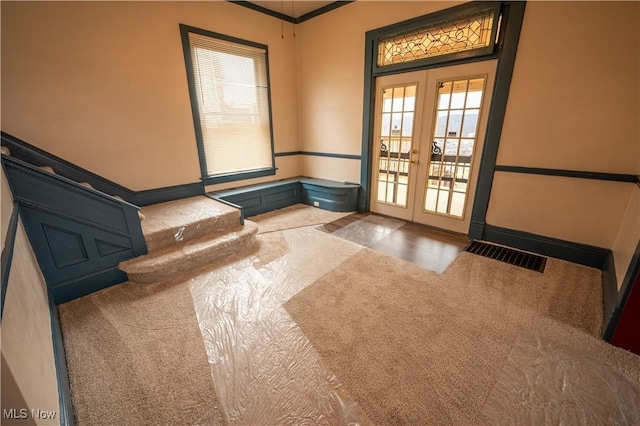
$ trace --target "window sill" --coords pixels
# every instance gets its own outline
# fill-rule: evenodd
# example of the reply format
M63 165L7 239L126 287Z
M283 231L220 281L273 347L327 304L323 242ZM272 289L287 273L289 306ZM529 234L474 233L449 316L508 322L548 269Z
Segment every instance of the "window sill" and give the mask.
M274 175L276 174L276 168L266 168L268 169L263 169L244 172L224 174L203 177L202 181L204 185L208 185L224 183L255 178Z

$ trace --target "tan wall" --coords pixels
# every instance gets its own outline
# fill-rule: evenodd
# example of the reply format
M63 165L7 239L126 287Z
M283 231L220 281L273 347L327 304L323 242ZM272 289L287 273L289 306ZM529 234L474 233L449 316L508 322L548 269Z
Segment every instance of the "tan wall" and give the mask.
M292 37L282 39L279 20L227 2L2 2L2 129L61 157L134 190L148 189L200 181L200 173L182 48L178 24L182 23L269 45L273 117L276 152L299 150L295 48ZM281 171L277 178L287 177Z
M634 2L622 3L600 2L529 2L527 6L498 156L497 164L603 172L638 174L640 170L640 137L638 123L640 112L640 4ZM622 220L630 200L633 185L589 180L496 173L486 223L613 249L619 233L628 234L626 229L630 219ZM625 42L616 43L604 34L616 34L615 38ZM626 247L617 253L628 252Z
M36 424L59 424L59 411L57 387L48 299L44 279L38 267L34 254L28 241L21 222L19 222L16 237L2 320L2 358L10 371L3 371L3 380L5 375L13 377L28 407L14 407L2 406L3 409L13 408L20 409L24 408L57 411L56 421L36 419ZM7 221L4 217L11 212L12 200L10 192L6 187L4 172L2 172L2 204L3 248Z
M528 2L526 9L501 140L497 164L513 165L617 173L639 173L640 137L638 122L640 114L640 2Z
M457 2L358 1L298 25L297 49L298 57L302 148L306 151L361 155L363 107L365 32L371 30L456 5ZM358 161L306 156L303 165L303 173L308 176L339 180L346 176L352 182L360 182L360 166Z
M621 222L634 185L614 182L512 173L499 172L495 174L491 199L487 216L487 223L503 227L590 245L607 248L612 248L619 231Z

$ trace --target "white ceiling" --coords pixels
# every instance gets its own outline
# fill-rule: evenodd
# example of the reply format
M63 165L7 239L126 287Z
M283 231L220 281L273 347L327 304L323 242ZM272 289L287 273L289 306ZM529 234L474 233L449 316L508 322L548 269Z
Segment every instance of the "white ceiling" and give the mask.
M249 1L251 3L273 11L297 18L308 13L325 6L334 2L335 1L305 1L284 0L280 1Z

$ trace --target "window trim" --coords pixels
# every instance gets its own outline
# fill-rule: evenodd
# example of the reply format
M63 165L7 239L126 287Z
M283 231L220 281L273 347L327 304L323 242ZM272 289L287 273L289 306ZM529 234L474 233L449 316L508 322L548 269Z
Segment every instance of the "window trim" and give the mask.
M271 94L270 72L268 46L258 43L214 32L183 24L179 24L187 78L193 120L201 174L201 181L206 185L222 183L273 175L276 175L275 158ZM268 113L270 129L271 167L246 171L213 175L209 175L206 163L205 149L198 105L197 92L193 70L193 61L191 53L191 46L189 40L189 33L196 34L221 40L244 45L265 50L266 75L268 86L267 94L268 100Z

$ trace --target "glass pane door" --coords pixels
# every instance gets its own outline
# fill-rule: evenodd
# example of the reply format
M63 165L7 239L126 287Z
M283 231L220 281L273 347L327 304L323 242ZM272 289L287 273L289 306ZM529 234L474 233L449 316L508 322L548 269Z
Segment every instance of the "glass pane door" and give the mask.
M478 62L438 68L428 71L425 100L424 128L419 169L417 176L418 187L414 207L413 221L448 230L466 234L469 230L471 211L475 194L479 164L482 154L488 114L495 77L496 60Z
M433 136L428 175L425 183L423 211L460 218L464 217L472 159L478 131L478 122L485 84L485 76L477 78L437 81L437 99L434 114Z
M473 63L378 77L376 81L376 103L374 126L371 187L373 191L370 208L373 212L466 234L470 223L470 209L473 204L479 161L481 157L496 64L495 59Z
M411 152L413 137L417 84L382 88L382 104L380 133L379 158L377 174L377 202L403 207L407 206Z
M374 122L374 136L371 142L373 150L372 163L372 186L371 211L406 220L412 220L415 198L417 183L417 174L419 146L422 126L425 83L426 75L425 71L420 71L380 77L376 78L376 104Z

